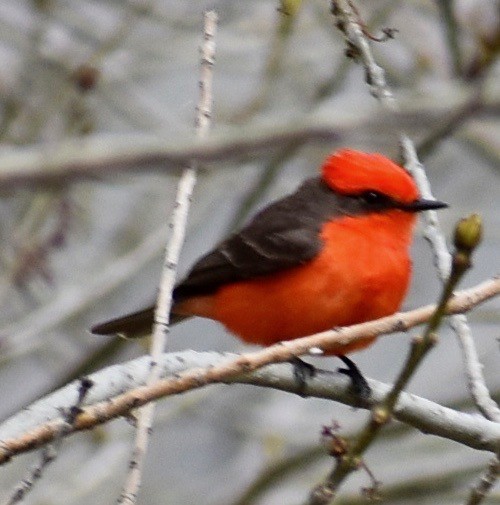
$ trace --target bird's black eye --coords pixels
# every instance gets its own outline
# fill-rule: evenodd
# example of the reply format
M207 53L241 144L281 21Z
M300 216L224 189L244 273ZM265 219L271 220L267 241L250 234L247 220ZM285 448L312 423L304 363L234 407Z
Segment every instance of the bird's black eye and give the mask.
M360 196L361 199L368 204L372 205L375 204L381 204L387 202L388 198L387 196L381 193L371 190L373 191L367 191L363 192Z

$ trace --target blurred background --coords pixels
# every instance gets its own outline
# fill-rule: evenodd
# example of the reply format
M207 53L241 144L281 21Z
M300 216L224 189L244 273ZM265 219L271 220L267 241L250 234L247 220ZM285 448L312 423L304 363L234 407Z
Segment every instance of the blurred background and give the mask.
M214 83L214 130L240 134L264 124L282 132L303 121L329 121L336 130L335 141L278 143L269 153L201 170L193 201L179 275L214 244L264 204L292 190L305 178L315 175L324 156L342 145L398 157L398 132L406 131L418 146L436 197L451 206L439 214L443 231L448 238L456 220L470 212L481 213L486 235L462 288L498 274L500 235L500 68L497 58L500 46L500 8L496 0L376 0L356 2L369 31L378 36L384 27L397 28L394 40L372 44L376 60L384 69L401 109L391 118L368 93L362 66L345 56L344 38L334 25L327 0L303 0L294 16L282 16L277 0L148 1L0 0L0 150L15 148L22 152L34 144L53 146L67 138L149 133L171 141L192 129L197 101L199 56L204 8L215 8L219 16ZM0 201L0 415L2 420L81 373L132 358L146 352L140 341L121 344L88 333L90 325L150 303L155 295L178 174L164 175L152 165L142 173L46 186L2 190ZM299 504L333 464L318 447L322 426L337 421L343 434L355 433L368 414L333 403L247 386L215 386L159 402L140 500L143 504ZM366 462L382 485L383 504L463 503L468 489L484 469L490 456L393 423L366 455ZM65 440L61 453L27 501L42 504L110 503L118 497L126 472L135 431L126 421L121 420ZM439 343L411 383L410 391L442 404L474 412L464 377L461 353L455 336L444 326ZM499 346L500 299L484 304L469 316L490 391L500 401ZM181 349L242 351L248 349L213 321L194 320L174 328L169 346L172 351ZM390 383L398 372L408 349L409 335L382 337L374 347L353 357L365 375ZM404 309L435 301L440 289L428 246L419 232L413 250L415 275ZM0 469L0 489L7 492L36 460L35 453L18 457ZM364 503L360 488L371 485L365 473L357 472L343 489L341 503ZM337 369L336 360L320 360L321 367ZM485 503L500 503L498 490ZM246 490L257 482L255 495L245 496Z

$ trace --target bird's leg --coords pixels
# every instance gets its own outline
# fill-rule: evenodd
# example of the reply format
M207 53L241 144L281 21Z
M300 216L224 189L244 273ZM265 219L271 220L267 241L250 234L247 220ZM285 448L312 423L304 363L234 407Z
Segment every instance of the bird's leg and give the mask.
M359 369L353 361L347 357L343 355L339 355L338 358L342 360L347 367L348 368L339 368L338 372L342 373L348 376L351 380L352 386L354 391L360 398L365 399L369 398L371 394L371 389L366 380L362 374Z
M294 377L298 385L298 393L303 397L307 396L305 392L307 384L307 380L313 378L316 374L317 370L314 366L308 363L297 357L293 357L290 361L293 367L293 371Z

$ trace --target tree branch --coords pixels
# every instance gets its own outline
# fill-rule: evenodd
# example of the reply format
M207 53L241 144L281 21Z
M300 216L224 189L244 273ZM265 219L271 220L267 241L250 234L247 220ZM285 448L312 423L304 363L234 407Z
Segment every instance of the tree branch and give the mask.
M470 393L479 411L487 418L491 420L500 421L500 409L490 395L482 372L482 368L467 319L463 314L457 314L449 318L449 323L459 340L461 347L466 376ZM452 258L447 248L445 239L440 228L436 211L424 212L423 218L426 224L424 234L426 240L430 243L434 256L437 270L440 280L444 283L449 276ZM403 152L405 159L405 165L417 182L422 196L429 199L433 198L430 185L422 166L417 157L415 148L409 139L403 135L402 142Z
M202 164L228 162L245 159L268 153L292 143L323 142L329 145L340 140L343 134L362 127L368 127L373 130L379 129L387 120L386 116L374 115L371 110L359 119L322 117L318 114L290 119L255 123L250 126L220 128L211 132L210 138L199 140L189 129L176 135L119 134L92 136L36 146L13 148L4 148L0 154L0 189L5 190L20 187L38 189L44 185L61 185L80 180L97 179L128 173L163 172L167 173L176 172L191 161ZM446 105L441 98L432 103L412 103L411 109L393 112L394 126L404 128L423 127L451 113L464 102L463 94L459 89L451 88L449 94L451 98ZM476 113L496 118L500 109L498 99L494 97L486 97Z
M428 320L435 309L434 304L403 313L398 313L381 319L282 343L251 353L247 353L240 356L192 353L163 356L169 364L168 370L173 376L159 381L149 386L135 387L136 383L131 379L130 370L119 365L93 375L91 379L97 383L106 383L108 391L105 398L97 395L97 385L90 391L86 400L89 404L75 420L74 431L87 430L114 418L125 415L131 410L162 397L177 394L213 383L244 382L270 386L289 391L296 391L296 385L290 376L287 382L279 382L272 368L267 376L267 384L257 382L258 372L254 376L249 373L271 363L285 362L296 356L306 354L312 348L333 349L366 337L405 331ZM71 403L72 396L67 397L75 386L69 385L58 393L38 402L6 421L0 428L0 463L4 463L14 455L34 449L51 441L57 433L60 415L60 407ZM426 415L418 414L412 408L415 397L407 394L408 403L396 406L397 418L410 423L417 417L422 418L420 429L461 442L477 449L496 451L500 442L500 425L475 416L460 413L438 406L428 411ZM447 314L465 312L500 293L500 277L496 277L470 289L457 293L447 306ZM309 385L308 394L348 402L347 384L344 379L327 373L328 382L323 374ZM373 402L381 399L388 390L387 386L373 395ZM450 428L436 424L444 413ZM432 402L422 399L423 404L431 406ZM112 383L117 388L108 395ZM131 363L132 368L138 366L138 360ZM376 382L370 382L371 387L378 387ZM370 408L368 403L361 406ZM335 393L334 383L338 385Z
M170 226L171 232L165 251L164 259L155 311L150 348L150 356L149 371L146 384L151 385L158 381L161 376L161 368L159 363L166 346L170 329L170 312L178 262L184 241L190 204L196 180L197 164L193 162L184 170L179 182ZM206 135L211 124L213 67L215 60L215 47L214 40L217 24L217 15L213 10L204 13L204 39L201 49L199 96L195 122L197 135L202 138ZM151 401L138 412L135 443L126 480L117 503L134 505L136 502L142 479L143 468L153 422L155 403Z

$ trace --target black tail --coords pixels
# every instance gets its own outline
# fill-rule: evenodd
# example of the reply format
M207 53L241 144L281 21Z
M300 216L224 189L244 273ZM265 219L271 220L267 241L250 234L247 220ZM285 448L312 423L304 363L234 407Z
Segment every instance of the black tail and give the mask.
M92 327L90 331L94 334L103 335L113 335L117 334L126 338L140 338L151 334L152 330L154 314L154 305L142 310L98 324ZM170 324L174 325L191 316L183 316L170 313Z

